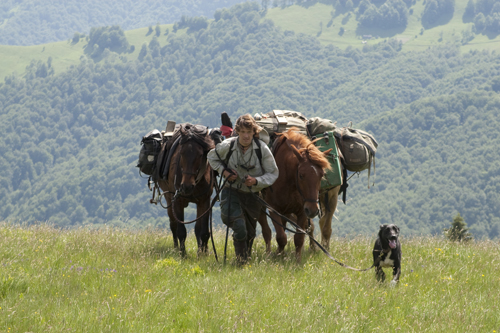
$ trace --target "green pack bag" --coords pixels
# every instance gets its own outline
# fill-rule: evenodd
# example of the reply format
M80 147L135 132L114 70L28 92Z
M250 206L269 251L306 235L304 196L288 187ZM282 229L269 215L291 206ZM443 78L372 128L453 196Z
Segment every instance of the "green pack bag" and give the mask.
M338 150L336 142L333 131L324 132L323 136L317 136L322 139L315 142L315 144L318 148L322 152L327 150L331 148L333 150L328 154L327 158L329 161L331 166L331 170L327 170L321 182L320 190L330 189L337 186L342 185L342 175Z

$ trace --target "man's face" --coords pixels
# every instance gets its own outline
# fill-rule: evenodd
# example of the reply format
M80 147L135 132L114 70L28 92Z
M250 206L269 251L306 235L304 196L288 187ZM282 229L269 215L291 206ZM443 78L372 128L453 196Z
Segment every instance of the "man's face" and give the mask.
M253 128L247 129L249 128L242 128L238 131L239 139L239 143L244 147L245 147L251 144L254 135L254 131Z

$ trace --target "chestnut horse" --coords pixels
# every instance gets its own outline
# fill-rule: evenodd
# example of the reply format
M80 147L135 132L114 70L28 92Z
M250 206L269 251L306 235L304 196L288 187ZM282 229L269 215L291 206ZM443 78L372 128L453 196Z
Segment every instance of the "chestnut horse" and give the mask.
M172 150L168 172L166 180L159 177L158 184L164 192L168 206L168 214L175 248L180 247L181 255L186 255L185 244L187 233L184 223L184 209L191 203L195 203L197 207L197 220L195 226L195 231L198 247L198 253L207 253L210 235L209 224L209 210L215 175L207 160L207 152L215 147L214 142L208 133L207 127L187 123L182 124L163 148L167 151ZM159 159L158 169L161 170L162 161Z
M321 152L307 136L298 133L296 128L291 128L276 139L273 145L273 152L279 171L279 176L275 183L265 191L265 200L271 207L281 214L291 219L294 214L297 224L304 230L308 229L308 218L312 218L319 213L318 200L318 195L320 188L320 183L326 169L331 169L330 164L326 156L330 151ZM275 228L278 247L278 253L282 253L287 243L287 237L283 226L286 226L286 220L280 218L278 214L271 211L271 216ZM305 235L297 232L294 236L297 261L300 261ZM266 216L261 214L259 221Z

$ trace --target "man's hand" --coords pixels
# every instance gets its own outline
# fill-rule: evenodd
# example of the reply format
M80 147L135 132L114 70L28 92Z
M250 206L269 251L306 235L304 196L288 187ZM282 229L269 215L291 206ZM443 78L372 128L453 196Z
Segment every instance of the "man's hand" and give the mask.
M257 180L255 178L248 175L248 176L245 177L245 185L248 186L252 186L256 184L257 184Z
M232 182L236 180L237 176L237 172L231 169L232 173L227 170L224 170L223 173L223 177L229 181L230 182Z

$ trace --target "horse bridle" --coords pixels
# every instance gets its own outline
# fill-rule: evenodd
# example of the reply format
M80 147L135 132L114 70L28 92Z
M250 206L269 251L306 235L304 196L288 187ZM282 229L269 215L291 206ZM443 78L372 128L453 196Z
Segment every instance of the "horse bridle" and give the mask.
M201 166L194 172L184 172L181 168L181 174L186 175L196 175L195 182L194 186L195 186L200 182L204 175L208 165L208 160L206 155L204 153L203 160L205 161L202 161ZM179 155L177 159L177 169L175 173L174 180L175 197L179 196L180 195L179 190L176 185L176 180L180 165L181 154L179 152Z
M318 202L318 199L306 199L300 187L299 180L299 169L297 166L296 179L296 185L299 193L301 197L305 202L309 202L316 203Z

